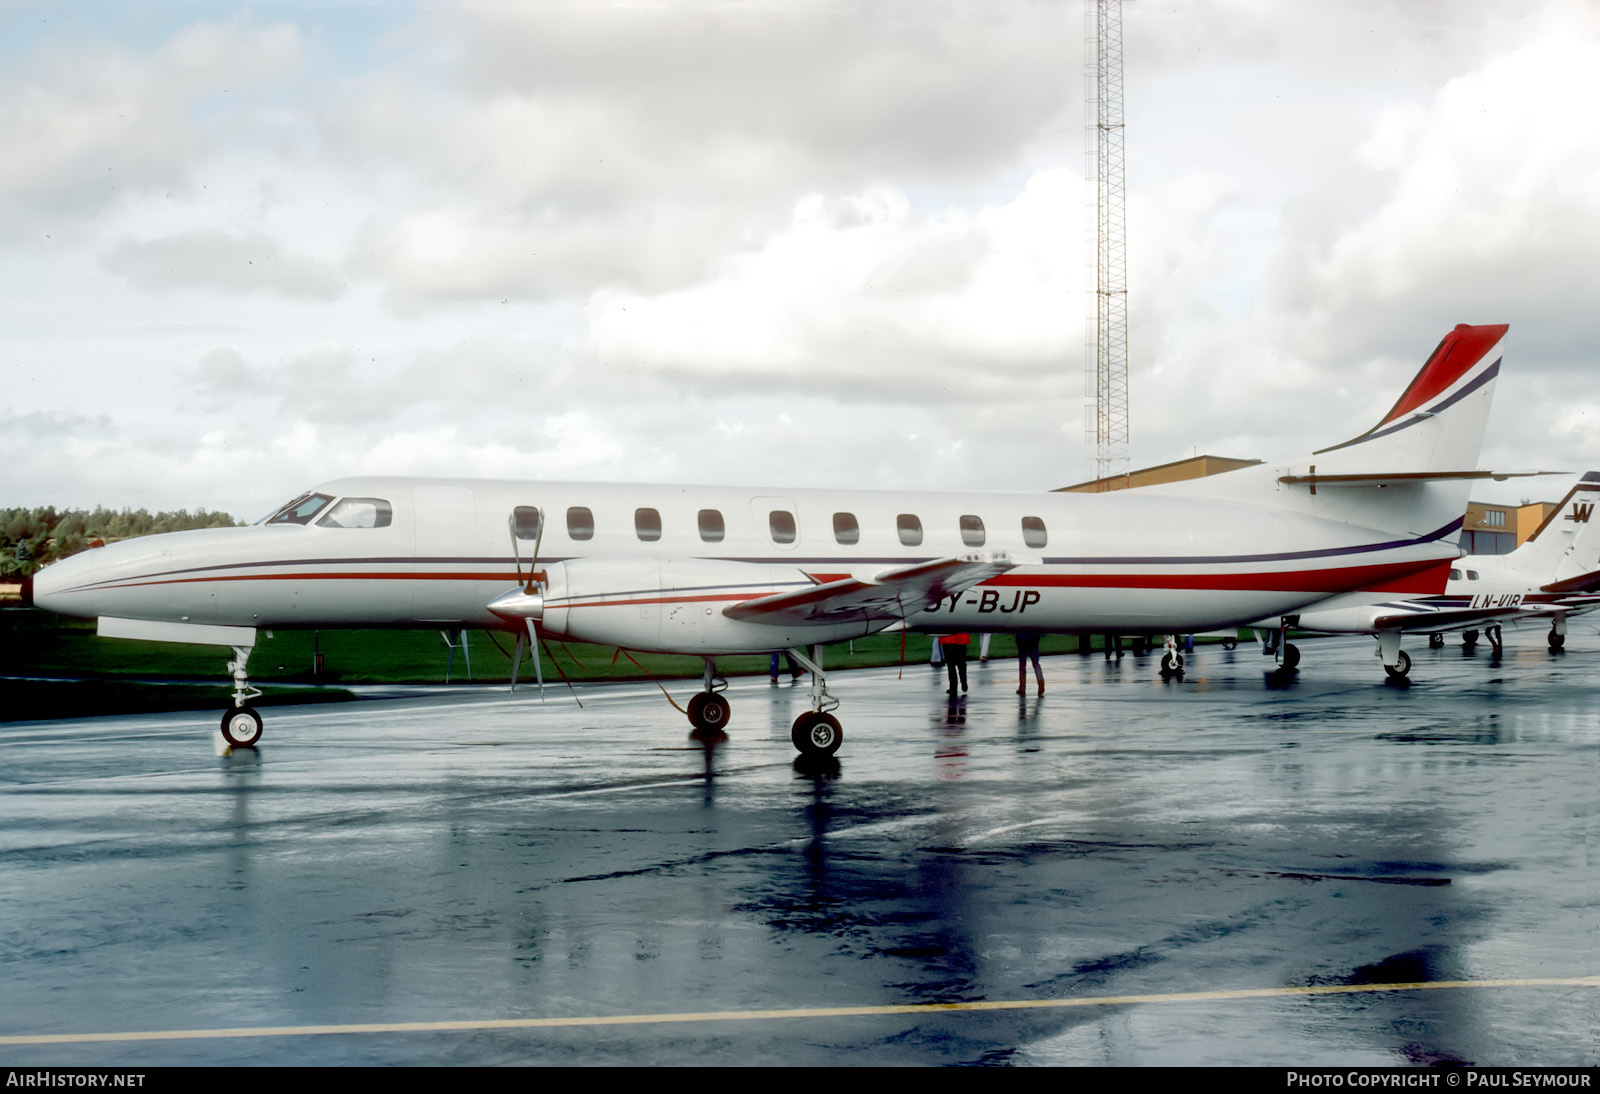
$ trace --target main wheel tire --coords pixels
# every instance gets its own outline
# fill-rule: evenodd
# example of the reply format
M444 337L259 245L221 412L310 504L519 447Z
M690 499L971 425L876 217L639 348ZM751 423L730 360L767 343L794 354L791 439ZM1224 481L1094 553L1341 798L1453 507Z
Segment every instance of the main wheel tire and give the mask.
M1445 644L1445 637L1443 633L1436 632L1429 634L1428 643L1430 648L1435 649L1442 648Z
M1397 663L1393 666L1385 666L1386 673L1393 679L1407 679L1411 666L1411 661L1408 654L1402 649L1397 656Z
M240 706L224 712L221 722L221 734L231 746L241 748L253 748L259 741L263 734L263 722L261 717L251 706Z
M1163 653L1160 664L1160 671L1163 676L1182 675L1184 667L1182 655Z
M1469 648L1475 646L1479 637L1479 632L1473 628L1462 632L1462 641L1464 646Z
M1237 647L1238 643L1237 638L1224 638L1221 643L1224 650L1231 651Z
M839 721L827 713L808 711L800 715L792 725L792 741L797 750L808 757L823 757L830 756L837 752L842 743L843 733Z
M1285 644L1282 654L1281 669L1287 671L1296 669L1300 659L1300 654L1297 647L1292 644Z
M692 697L688 705L687 714L690 722L698 731L719 732L725 728L731 716L731 705L722 695L715 693L699 692Z
M1555 650L1563 649L1566 635L1556 633L1553 629L1548 636L1548 644L1550 649Z

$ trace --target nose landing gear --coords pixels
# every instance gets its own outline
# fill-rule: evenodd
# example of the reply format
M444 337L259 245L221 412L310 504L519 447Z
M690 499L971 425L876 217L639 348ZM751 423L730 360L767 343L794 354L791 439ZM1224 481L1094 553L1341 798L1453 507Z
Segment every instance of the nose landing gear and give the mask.
M263 734L263 720L257 711L247 702L263 693L249 683L246 668L252 646L232 646L236 658L227 665L234 678L233 708L224 712L221 722L220 733L231 747L254 748Z
M716 673L714 660L707 656L704 660L704 689L690 699L686 712L689 720L694 727L692 735L698 737L716 736L723 733L731 715L731 704L721 693L727 686L727 681Z

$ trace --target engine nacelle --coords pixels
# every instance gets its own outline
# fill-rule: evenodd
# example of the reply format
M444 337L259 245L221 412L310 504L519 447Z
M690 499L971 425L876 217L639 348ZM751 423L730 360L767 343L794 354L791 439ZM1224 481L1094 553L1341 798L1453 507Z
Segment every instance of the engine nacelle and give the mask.
M599 557L545 565L546 578L540 631L553 636L646 651L707 655L759 652L858 637L883 627L851 620L823 625L766 624L756 620L734 620L723 614L725 606L761 596L813 585L813 580L797 567L707 559Z

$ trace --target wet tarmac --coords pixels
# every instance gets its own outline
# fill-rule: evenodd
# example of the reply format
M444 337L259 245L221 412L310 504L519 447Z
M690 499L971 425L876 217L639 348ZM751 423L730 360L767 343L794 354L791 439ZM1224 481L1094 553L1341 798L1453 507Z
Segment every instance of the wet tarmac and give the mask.
M1017 697L1014 662L973 664L970 696L952 705L927 665L833 676L847 739L833 769L797 767L788 731L809 689L735 680L729 741L707 750L653 686L617 685L535 695L461 689L391 700L271 709L260 749L219 755L214 714L151 715L0 726L0 1061L13 1065L312 1064L1596 1064L1600 1051L1600 980L1600 919L1600 735L1594 683L1600 637L1575 631L1563 656L1546 651L1541 631L1509 635L1505 657L1412 641L1413 684L1388 685L1366 639L1307 641L1299 674L1278 680L1255 649L1202 648L1183 682L1162 682L1153 658L1047 657L1048 694ZM682 704L694 685L667 685Z

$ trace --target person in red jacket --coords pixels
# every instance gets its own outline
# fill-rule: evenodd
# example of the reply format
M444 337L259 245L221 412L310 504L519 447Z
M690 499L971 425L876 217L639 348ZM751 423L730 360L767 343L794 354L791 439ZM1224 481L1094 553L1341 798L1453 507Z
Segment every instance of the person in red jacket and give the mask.
M967 673L968 648L970 644L970 635L966 633L958 633L940 637L939 641L947 668L949 683L948 694L955 697L958 674L960 682L960 689L963 693L968 690Z

